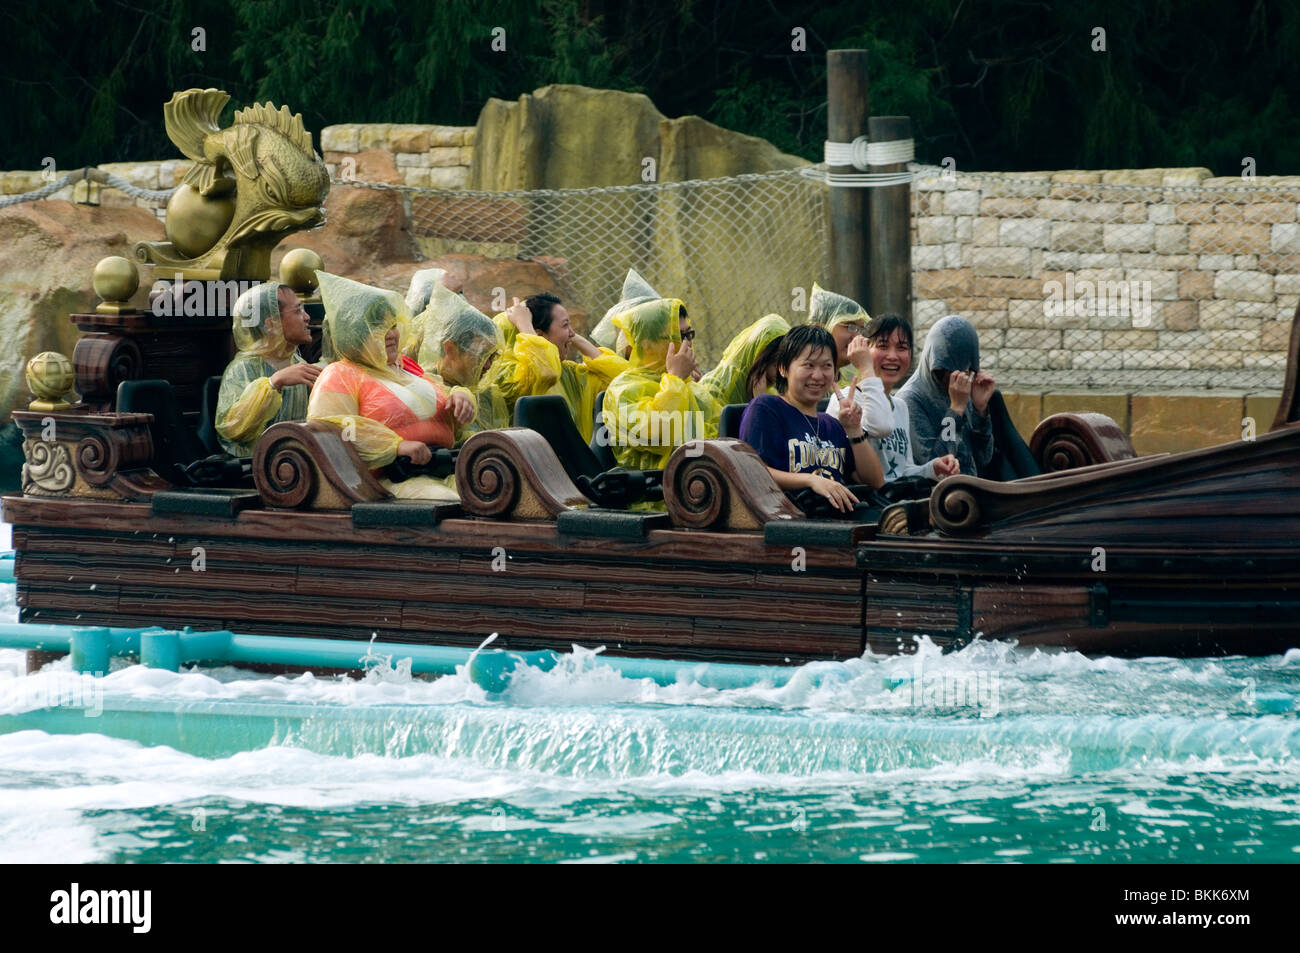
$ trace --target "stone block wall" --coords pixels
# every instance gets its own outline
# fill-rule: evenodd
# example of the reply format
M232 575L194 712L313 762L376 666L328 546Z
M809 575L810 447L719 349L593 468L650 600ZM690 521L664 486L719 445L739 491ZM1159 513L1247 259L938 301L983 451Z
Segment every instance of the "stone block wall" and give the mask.
M913 270L916 326L920 333L948 312L965 315L979 328L985 363L1008 386L1041 392L1071 388L1123 390L1207 388L1275 392L1280 389L1291 322L1300 297L1300 177L1215 178L1204 168L995 174L922 174L913 185Z
M463 127L410 124L345 124L326 127L321 131L320 146L332 177L347 179L350 171L355 172L355 162L349 167L349 157L373 149L385 150L393 155L397 170L405 185L420 188L464 189L468 184L476 127Z

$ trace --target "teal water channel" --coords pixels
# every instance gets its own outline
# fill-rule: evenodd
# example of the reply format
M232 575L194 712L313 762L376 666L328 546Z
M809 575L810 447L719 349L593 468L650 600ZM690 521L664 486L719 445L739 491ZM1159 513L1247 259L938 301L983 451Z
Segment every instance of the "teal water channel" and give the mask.
M586 650L567 654L552 671L524 670L501 695L488 695L461 672L432 682L411 677L399 660L382 660L361 679L260 675L225 667L169 673L119 661L102 680L74 674L66 659L26 676L17 651L0 650L0 861L128 862L461 861L1202 862L1300 862L1300 649L1268 658L1118 660L978 643L946 657L925 644L917 657L873 657L807 666L786 685L719 690L684 681L665 686L620 676ZM0 585L0 622L16 619L12 585Z

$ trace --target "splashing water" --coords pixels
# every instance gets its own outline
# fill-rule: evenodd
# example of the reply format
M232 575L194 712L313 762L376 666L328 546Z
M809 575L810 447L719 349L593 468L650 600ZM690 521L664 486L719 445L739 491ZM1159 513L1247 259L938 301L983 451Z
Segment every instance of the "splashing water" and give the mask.
M362 678L273 677L222 667L172 673L116 662L109 675L87 685L63 659L30 676L20 673L20 653L0 650L0 861L536 860L569 862L779 860L1113 862L1297 861L1300 851L1300 721L1284 701L1300 697L1300 649L1268 658L1120 660L978 642L947 656L926 642L915 657L876 656L803 666L787 683L718 691L685 679L669 686L619 676L592 651L576 648L549 671L522 668L502 695L489 697L462 672L434 681L416 680L403 660L374 656ZM0 585L0 619L16 619L13 586Z

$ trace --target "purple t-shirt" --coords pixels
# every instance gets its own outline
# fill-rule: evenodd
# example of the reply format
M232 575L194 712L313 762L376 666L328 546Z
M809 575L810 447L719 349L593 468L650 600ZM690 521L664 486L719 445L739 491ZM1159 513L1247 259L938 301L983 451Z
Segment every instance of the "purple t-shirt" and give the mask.
M751 400L743 415L739 433L740 439L754 448L768 467L792 473L813 473L847 484L846 470L852 467L852 448L846 433L839 421L825 413L819 413L816 418L811 418L776 395L763 395Z

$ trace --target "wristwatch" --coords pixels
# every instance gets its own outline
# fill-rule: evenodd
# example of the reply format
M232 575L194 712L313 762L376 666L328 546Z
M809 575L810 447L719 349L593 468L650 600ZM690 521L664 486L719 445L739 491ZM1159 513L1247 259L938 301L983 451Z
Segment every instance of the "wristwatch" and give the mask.
M860 444L868 438L868 433L864 430L858 437L853 437L849 438L850 444L855 445Z

